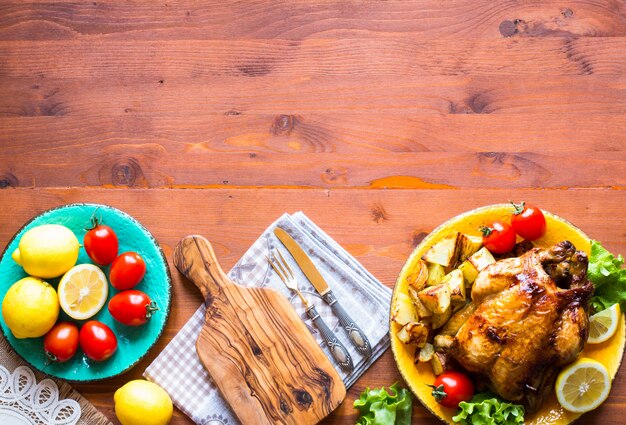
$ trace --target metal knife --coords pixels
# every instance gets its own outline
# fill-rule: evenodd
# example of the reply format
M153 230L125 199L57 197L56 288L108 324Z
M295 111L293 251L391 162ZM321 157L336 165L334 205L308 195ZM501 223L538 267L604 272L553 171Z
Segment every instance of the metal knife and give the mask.
M368 339L364 333L352 319L339 303L325 280L321 275L309 257L295 240L282 228L276 226L274 233L291 254L305 275L325 301L330 306L358 352L367 358L371 356L372 352L371 345Z

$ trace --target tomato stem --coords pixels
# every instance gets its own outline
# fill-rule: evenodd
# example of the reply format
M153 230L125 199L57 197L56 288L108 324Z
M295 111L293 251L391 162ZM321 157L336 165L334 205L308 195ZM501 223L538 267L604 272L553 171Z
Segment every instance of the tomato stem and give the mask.
M57 356L47 351L45 352L46 356L46 366L53 363L57 362L58 360Z
M494 229L486 226L480 226L480 228L479 228L483 236L487 237L490 236Z
M145 317L146 319L150 319L155 312L159 310L159 309L155 301L151 301L149 305L148 303L146 306L146 313Z
M514 208L513 214L516 215L517 215L521 214L524 210L525 206L525 202L523 201L522 201L518 204L514 203L513 201L509 200L509 204L510 202Z
M434 398L439 402L444 399L447 395L446 391L445 393L444 385L434 386L436 385L430 385L426 384L434 390L431 393Z
M97 227L102 223L102 217L101 215L99 220L96 214L99 208L98 206L94 211L90 219L91 227L84 229L88 231L93 229Z

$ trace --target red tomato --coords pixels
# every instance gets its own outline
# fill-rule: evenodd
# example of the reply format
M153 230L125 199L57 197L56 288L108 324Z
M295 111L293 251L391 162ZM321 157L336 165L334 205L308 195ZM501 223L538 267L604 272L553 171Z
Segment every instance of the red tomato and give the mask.
M73 357L77 350L79 342L79 330L75 324L68 322L59 322L44 336L44 349L47 356L52 362L65 362Z
M151 300L147 294L138 290L128 290L119 293L112 297L108 305L108 310L114 318L123 324L130 326L138 326L146 323L151 317L154 312L158 310L155 302Z
M522 202L519 204L512 203L515 209L511 218L511 224L515 232L521 237L530 241L533 241L543 236L546 230L546 220L541 210L535 206Z
M446 407L457 408L460 402L465 401L470 401L474 394L474 386L469 377L462 373L450 370L443 373L435 378L434 385L430 385L433 389L432 394L440 405Z
M98 224L97 220L94 220L94 227L87 232L84 238L84 246L87 253L94 262L100 265L108 265L115 259L118 253L118 241L117 236L113 230L108 226Z
M130 289L139 283L145 275L146 269L145 263L141 256L135 252L126 252L119 255L113 262L110 269L109 279L113 287L119 290L125 290Z
M489 227L482 227L483 237L483 245L491 252L497 254L502 254L511 251L515 245L516 239L516 234L512 227L507 223L499 221L494 221Z
M117 338L111 329L106 325L97 321L87 321L82 327L79 334L79 340L81 348L86 355L92 360L101 361L108 359L113 355L117 348Z

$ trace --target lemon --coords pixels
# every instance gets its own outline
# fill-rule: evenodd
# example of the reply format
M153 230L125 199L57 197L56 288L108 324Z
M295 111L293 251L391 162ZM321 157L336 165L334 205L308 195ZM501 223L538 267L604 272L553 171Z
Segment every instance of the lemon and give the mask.
M598 344L606 341L614 335L617 329L621 315L619 304L616 303L611 307L593 315L590 317L589 328L589 334L588 343L593 344Z
M172 402L168 394L158 385L148 381L142 380L134 380L127 383L116 391L114 395L115 409L116 416L122 425L164 425L170 422L173 412Z
M64 226L56 224L46 224L29 229L21 238L17 249L11 254L14 261L23 267L29 275L46 279L60 276L74 266L78 258L79 244L78 240L72 231Z
M557 379L555 388L558 401L564 409L577 413L583 413L594 409L604 402L608 396L611 386L611 381L606 367L597 361L589 358L580 358L580 359L563 369Z
M40 337L44 335L54 326L59 314L59 303L57 295L53 287L41 279L32 277L26 277L13 284L6 293L2 303L2 314L6 324L16 338Z
M108 292L108 285L106 277L100 268L92 264L82 264L75 266L65 273L60 282L58 288L59 299L60 305L64 312L72 318L78 320L85 320L95 315L103 306L107 300Z

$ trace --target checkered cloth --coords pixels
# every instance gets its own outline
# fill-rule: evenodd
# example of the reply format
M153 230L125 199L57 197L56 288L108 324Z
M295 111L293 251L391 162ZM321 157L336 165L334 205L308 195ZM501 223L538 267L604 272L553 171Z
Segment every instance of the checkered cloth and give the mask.
M389 346L388 328L386 324L388 319L391 291L380 283L348 253L306 217L302 212L291 215L284 215L268 228L244 255L228 274L231 279L243 286L270 287L287 297L306 325L333 364L348 389ZM203 425L238 424L237 420L201 363L195 349L195 344L205 317L205 306L201 305L192 317L145 371L144 376L164 388L170 395L176 406L198 424ZM355 349L330 308L322 299L295 263L290 263L302 291L309 300L315 304L320 314L351 354L355 368L349 375L336 364L317 330L307 317L304 306L298 297L289 291L269 265L266 258L273 249L280 249L288 262L294 261L280 242L273 234L273 228L279 226L288 232L309 255L345 309L367 335L373 348L373 355L365 360Z

